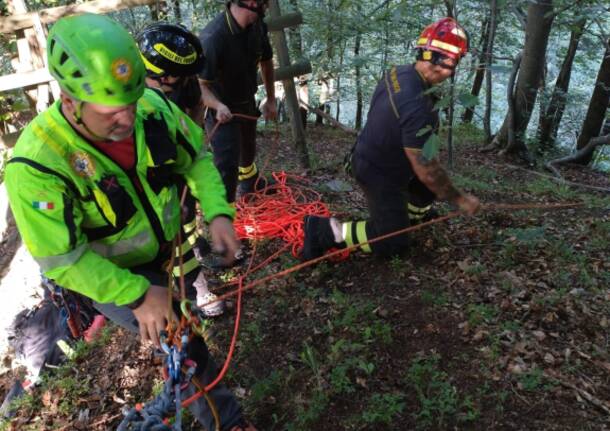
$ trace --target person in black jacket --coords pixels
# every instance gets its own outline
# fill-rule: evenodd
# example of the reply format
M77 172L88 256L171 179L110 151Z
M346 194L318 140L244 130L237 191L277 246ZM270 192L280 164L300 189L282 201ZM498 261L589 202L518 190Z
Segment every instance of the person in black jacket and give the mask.
M216 16L199 34L206 61L202 71L199 75L204 103L210 108L206 120L206 129L210 132L217 123L221 123L211 141L215 163L222 176L226 188L228 202L235 202L236 192L241 195L266 187L267 181L262 176L259 180L259 173L255 163L256 147L256 121L234 117L235 113L258 117L260 113L256 106L254 96L257 90L257 70L259 66L268 101L260 106L265 119L275 119L277 115L274 87L273 55L263 18L267 0L233 0L226 5L225 10Z
M438 160L426 158L422 151L426 142L438 129L439 118L431 88L452 76L461 58L468 50L468 40L465 31L451 18L445 18L426 27L416 44L416 63L392 67L379 82L373 95L366 124L359 136L351 157L352 170L367 199L371 217L366 221L352 221L341 223L335 218L308 216L304 218L305 241L301 256L306 261L322 255L328 250L359 244L362 251L391 256L409 248L407 234L398 235L369 244L369 240L400 230L429 218L432 203L436 199L446 200L456 205L467 214L473 214L480 208L478 199L455 188Z

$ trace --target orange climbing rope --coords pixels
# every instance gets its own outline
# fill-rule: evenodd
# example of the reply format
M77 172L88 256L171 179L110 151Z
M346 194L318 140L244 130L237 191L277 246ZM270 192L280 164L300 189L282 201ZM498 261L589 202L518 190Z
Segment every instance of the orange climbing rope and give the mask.
M331 216L328 208L322 201L321 194L309 187L306 181L303 177L288 174L283 172L272 173L275 183L255 193L244 196L236 203L237 213L234 223L235 230L239 239L259 240L264 239L280 239L290 246L292 253L296 258L303 245L304 236L302 218L307 215Z

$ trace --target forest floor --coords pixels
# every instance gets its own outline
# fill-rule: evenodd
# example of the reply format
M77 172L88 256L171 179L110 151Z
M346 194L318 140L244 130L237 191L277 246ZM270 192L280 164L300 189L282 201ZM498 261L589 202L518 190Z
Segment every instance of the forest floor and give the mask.
M562 184L510 165L493 155L479 153L480 141L474 130L457 131L453 178L458 185L479 197L484 204L537 204L582 203L581 208L512 210L488 208L473 218L456 218L413 232L414 245L408 256L380 259L356 252L342 262L324 262L273 280L245 294L235 357L225 380L241 401L247 416L261 430L610 430L610 195ZM162 384L157 358L122 331L112 327L98 343L82 348L76 359L53 371L39 388L19 402L16 416L0 426L8 430L114 430L121 419L121 408L149 400ZM313 167L306 175L334 213L345 219L366 217L366 204L358 186L341 172L342 160L354 138L337 130L310 124L307 131ZM270 155L267 170L284 170L301 174L286 128L282 130L279 147L270 128L259 134L260 153ZM235 318L234 308L208 325L208 344L217 361L222 361L227 351ZM563 168L564 177L573 182L610 188L610 176L585 169ZM252 280L294 266L298 261L286 253L253 276ZM261 261L280 246L274 240L260 245L254 260ZM334 191L324 185L336 177L352 185L353 191ZM13 372L1 377L1 395L7 391ZM441 215L452 210L446 204L437 205ZM184 430L202 429L188 420Z

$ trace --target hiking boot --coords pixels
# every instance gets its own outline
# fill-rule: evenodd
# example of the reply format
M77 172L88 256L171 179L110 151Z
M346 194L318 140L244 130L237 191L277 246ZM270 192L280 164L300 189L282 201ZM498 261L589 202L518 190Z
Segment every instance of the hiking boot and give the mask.
M307 261L322 256L328 250L336 247L343 248L345 243L336 243L334 235L331 226L331 218L312 215L308 215L303 218L304 244L301 253L301 259Z
M235 254L235 259L231 265L227 265L223 257L213 252L205 255L201 262L203 266L216 271L221 270L227 269L238 266L242 266L248 262L247 255L243 247L240 247Z

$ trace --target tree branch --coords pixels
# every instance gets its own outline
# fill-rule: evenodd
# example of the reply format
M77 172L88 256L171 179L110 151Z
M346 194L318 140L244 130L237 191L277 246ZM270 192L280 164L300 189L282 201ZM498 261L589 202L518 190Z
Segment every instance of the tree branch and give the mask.
M597 147L610 144L610 133L608 135L592 138L587 145L571 155L551 160L545 163L545 167L552 172L553 172L556 177L561 178L563 177L555 165L559 165L573 162L576 163L589 158L593 152Z

